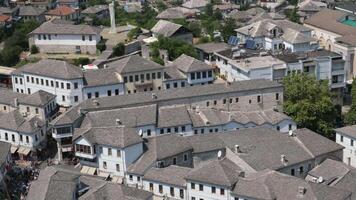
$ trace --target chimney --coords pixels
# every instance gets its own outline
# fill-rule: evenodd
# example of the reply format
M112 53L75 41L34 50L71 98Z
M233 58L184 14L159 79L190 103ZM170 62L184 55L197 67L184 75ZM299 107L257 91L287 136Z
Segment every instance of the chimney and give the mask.
M157 99L157 95L154 93L152 93L152 99Z
M226 82L225 83L228 88L231 84L232 83L226 80Z
M285 155L282 154L281 157L281 162L283 165L287 165L288 162Z
M120 119L116 119L116 125L121 125L122 123Z
M35 120L34 125L37 129L39 126L38 127L38 122L36 121Z
M14 103L15 107L18 107L19 103L18 102L18 98L14 98Z
M239 145L235 145L235 153L241 153L241 150Z
M298 189L298 196L304 196L304 195L306 192L306 188L302 186L299 186Z
M104 64L103 67L105 70L107 68L107 64Z
M99 104L98 100L94 99L93 102L94 107L95 106L99 106Z

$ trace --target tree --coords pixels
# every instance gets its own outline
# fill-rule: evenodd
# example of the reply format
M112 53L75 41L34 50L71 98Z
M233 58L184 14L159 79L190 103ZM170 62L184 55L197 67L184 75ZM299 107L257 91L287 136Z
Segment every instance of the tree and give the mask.
M113 49L113 56L121 56L125 54L125 47L124 43L120 43L122 42L118 43Z
M1 56L2 65L8 66L12 66L16 64L19 60L19 55L22 51L22 49L20 47L16 46L12 47L9 47L5 48L1 51L0 58Z
M296 122L299 127L305 127L327 137L332 138L334 133L333 128L336 123L336 116L340 116L335 107L332 101L332 96L329 90L328 83L324 81L321 82L317 81L315 77L302 73L292 73L283 79L283 83L285 88L284 93L284 101L283 108L285 113L291 117Z
M97 43L96 47L100 52L104 52L102 51L106 50L106 43L105 45L106 40L102 39L99 43Z
M32 45L30 50L31 54L35 54L39 53L39 50L37 46L36 45Z
M236 27L234 19L230 18L228 18L223 26L222 25L221 33L224 40L225 41L227 42L230 36L235 35L236 35L235 29Z
M200 22L196 21L193 21L189 23L187 28L192 32L194 37L200 37L202 31Z
M167 5L162 1L161 0L157 2L157 8L160 12L167 9Z
M78 66L81 65L85 65L89 64L90 61L89 58L85 57L80 57L76 59L74 59L74 65Z
M297 13L298 10L296 6L293 10L288 12L288 19L293 22L298 23L300 23L299 16Z
M131 40L138 37L142 32L141 28L137 27L135 28L130 30L128 34L127 35L130 40Z
M356 78L354 78L352 84L351 93L352 101L351 106L349 111L346 115L345 118L345 122L350 125L352 125L356 124Z

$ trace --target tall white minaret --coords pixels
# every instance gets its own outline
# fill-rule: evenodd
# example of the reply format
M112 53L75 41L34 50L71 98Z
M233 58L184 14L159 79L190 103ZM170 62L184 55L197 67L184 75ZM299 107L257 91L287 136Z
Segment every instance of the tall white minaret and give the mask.
M115 14L114 1L111 1L113 2L109 4L109 10L110 14L111 26L109 33L117 33L116 30L115 18Z

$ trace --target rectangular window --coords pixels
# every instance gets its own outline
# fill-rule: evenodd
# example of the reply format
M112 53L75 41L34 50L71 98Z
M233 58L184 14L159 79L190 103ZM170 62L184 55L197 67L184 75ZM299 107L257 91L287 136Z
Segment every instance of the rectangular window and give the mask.
M181 82L181 87L185 87L185 82Z
M49 81L47 80L45 80L46 86L49 86Z
M78 102L78 96L74 96L74 101L77 102Z
M91 99L92 95L91 93L87 93L87 98L90 99Z
M170 89L170 84L168 82L166 85L166 89Z
M181 129L182 132L185 132L186 128L185 130L185 126L182 126Z
M119 95L119 89L115 89L115 95Z
M41 85L44 85L44 81L45 80L41 79Z
M209 78L212 77L212 71L208 71L208 76Z
M77 89L78 87L78 83L76 81L74 84L74 89Z
M174 127L174 131L176 134L179 130L179 128L178 127Z
M257 102L260 103L261 101L261 96L259 94L257 97Z
M201 72L197 72L197 79L200 79L201 77Z
M107 164L104 160L103 164L103 168L106 169L107 169Z
M188 160L188 154L184 154L183 160L186 161Z
M26 143L29 143L29 136L26 136Z
M15 142L15 136L16 135L12 134L12 141Z
M133 82L133 76L129 76L129 82Z
M304 173L304 169L302 165L299 169L300 174L303 174Z
M216 187L212 186L211 188L211 192L215 194L216 192Z
M152 191L153 191L153 183L149 183L149 190Z
M119 172L120 170L120 165L118 164L116 164L116 171Z
M191 73L191 80L195 80L195 73Z
M61 89L64 89L64 84L65 83L61 82Z
M278 100L279 100L279 93L276 93L275 95L275 99Z
M150 80L150 74L148 74L150 73L146 74L146 79L149 80Z
M203 191L203 187L204 188L202 184L199 184L199 191Z
M71 87L70 83L68 83L66 84L67 88L68 89L72 88Z
M39 84L39 78L36 78L36 84Z
M225 195L225 191L222 187L220 190L220 194L223 195Z
M117 157L121 157L121 151L119 150L117 150Z
M170 187L170 194L173 198L174 196L174 188L172 187Z
M350 145L353 146L354 146L354 140L351 139L350 141Z
M141 74L140 77L141 82L145 81L144 80L144 74Z
M195 183L191 183L191 189L195 189Z
M8 138L8 133L5 133L5 139L7 142Z
M293 169L291 169L291 175L294 176L295 174L295 170Z
M159 193L163 193L163 186L161 185L159 185Z
M340 141L343 142L343 136L341 134L340 139Z
M62 101L65 101L65 97L66 96L62 95Z
M108 148L108 155L111 156L112 154L112 149L110 148Z
M158 72L157 74L157 78L160 79L161 79L161 72Z
M56 88L60 87L59 86L59 82L57 80L56 82Z
M154 73L152 73L152 79L156 79L156 74Z
M86 36L82 35L82 41L85 41L85 37Z
M92 35L89 35L89 41L92 41Z
M124 83L127 83L127 78L128 77L124 76Z
M34 77L31 77L31 83L34 83Z
M19 137L20 142L23 142L23 135L20 135L20 139Z
M30 82L30 77L28 76L26 76L26 81L29 82Z
M207 73L208 72L204 71L202 73L202 78L206 78L207 77Z
M111 96L111 90L108 90L107 92L107 96Z
M184 199L182 198L184 198L184 193L183 189L180 189L180 198Z
M177 88L178 87L178 83L176 82L174 82L173 85L174 88Z
M38 114L39 114L39 112L38 108L35 108L35 113Z

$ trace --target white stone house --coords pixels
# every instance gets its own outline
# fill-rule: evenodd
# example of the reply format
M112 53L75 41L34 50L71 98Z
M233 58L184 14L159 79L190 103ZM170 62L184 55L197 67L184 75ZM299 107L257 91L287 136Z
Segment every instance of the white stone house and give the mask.
M120 177L124 177L127 167L139 157L143 152L143 146L141 137L136 133L135 129L123 127L119 125L115 125L110 127L97 127L84 130L83 129L76 131L73 138L73 142L75 146L75 155L80 159L80 163L84 166L88 166L98 168L97 175L103 174L102 173Z
M29 34L29 46L34 45L38 47L40 52L45 53L75 53L92 54L96 54L97 50L96 45L101 41L100 31L97 27L93 27L88 25L74 25L68 22L64 22L60 20L53 20L44 23L37 28Z

